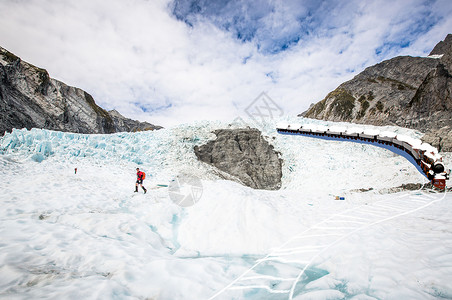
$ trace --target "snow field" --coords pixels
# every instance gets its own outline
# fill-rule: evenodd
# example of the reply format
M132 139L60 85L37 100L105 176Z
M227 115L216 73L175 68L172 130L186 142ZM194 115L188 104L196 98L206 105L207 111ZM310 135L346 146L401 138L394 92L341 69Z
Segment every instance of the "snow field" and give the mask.
M414 202L399 199L433 201L442 195L417 192L393 194L380 194L379 190L411 182L423 182L424 178L404 159L382 149L348 143L327 142L303 137L279 136L269 124L262 132L283 156L283 188L278 191L253 190L231 181L220 180L209 166L197 162L192 147L213 138L212 129L227 127L227 124L201 123L153 132L109 135L78 135L36 130L16 132L16 136L7 134L1 141L0 172L1 205L0 220L0 299L56 298L99 299L208 299L217 294L216 299L288 299L288 293L277 294L263 288L224 289L261 260L265 261L246 275L240 284L267 285L274 289L290 289L294 281L275 280L295 278L304 266L265 259L270 254L288 254L287 249L331 245L323 252L306 253L309 265L295 288L294 299L422 299L451 298L452 263L451 202L450 196L421 210L352 232L361 225L356 223L352 229L342 229L353 223L319 223L332 216L349 211L348 215L376 220L381 216L364 215L364 211L390 215L376 205L382 202L415 207ZM195 175L202 179L203 193L201 200L192 207L182 208L172 203L166 188L150 189L159 183L169 183L174 176L185 173ZM146 172L148 193L133 193L137 165ZM358 193L349 190L374 187L372 192ZM301 257L298 252L280 258L297 260ZM333 200L336 195L345 196L345 201ZM305 232L301 239L290 240ZM335 225L337 232L326 227ZM308 237L315 232L319 237Z

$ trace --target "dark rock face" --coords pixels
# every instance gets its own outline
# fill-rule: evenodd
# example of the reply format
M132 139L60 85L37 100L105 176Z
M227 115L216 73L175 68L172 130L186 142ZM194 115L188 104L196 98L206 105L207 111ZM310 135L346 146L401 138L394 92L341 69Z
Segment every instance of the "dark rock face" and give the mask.
M15 128L43 128L47 129L80 133L112 133L120 131L130 131L136 128L145 129L157 129L161 128L148 123L143 123L124 118L118 113L112 115L97 105L92 96L80 89L68 86L61 82L51 78L46 70L34 66L23 61L15 55L0 47L0 135Z
M221 170L239 179L243 184L256 189L260 189L275 190L281 188L282 166L282 161L271 145L263 138L259 130L255 129L221 129L214 132L217 137L215 141L210 141L206 144L201 146L195 146L194 151L199 160L212 165Z
M334 121L341 121L377 125L396 125L419 130L426 133L430 139L437 135L440 128L442 133L446 133L446 129L452 127L452 37L450 33L445 40L436 45L428 57L397 57L368 68L351 80L342 84L322 100L311 107L301 115L306 117ZM452 151L452 136L449 130L446 134L449 138L442 138L438 145L445 151Z
M443 55L442 60L448 67L449 71L451 70L452 65L452 34L448 34L445 39L444 41L440 41L433 49L430 53L429 55Z
M115 110L112 110L108 112L108 113L112 119L116 130L118 133L119 131L132 132L140 131L155 130L161 129L164 127L154 125L147 122L141 122L139 121L126 118L119 113L119 112Z
M440 151L448 152L452 152L452 127L448 126L446 126L436 130L431 130L426 133L422 138L422 141L426 142L435 147Z
M343 121L378 125L389 124L404 126L408 125L406 118L401 118L409 107L410 103L416 94L418 88L429 73L435 70L439 63L437 59L414 57L408 57L397 57L368 68L351 80L342 84L335 90L327 95L326 98L314 105L305 115L307 117L335 121Z

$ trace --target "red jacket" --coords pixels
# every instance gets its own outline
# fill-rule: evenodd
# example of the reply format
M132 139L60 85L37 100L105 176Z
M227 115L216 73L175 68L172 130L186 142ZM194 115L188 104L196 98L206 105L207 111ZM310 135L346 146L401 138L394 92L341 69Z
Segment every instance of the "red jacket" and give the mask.
M143 180L143 175L145 174L141 171L138 171L137 174L137 179L142 180Z

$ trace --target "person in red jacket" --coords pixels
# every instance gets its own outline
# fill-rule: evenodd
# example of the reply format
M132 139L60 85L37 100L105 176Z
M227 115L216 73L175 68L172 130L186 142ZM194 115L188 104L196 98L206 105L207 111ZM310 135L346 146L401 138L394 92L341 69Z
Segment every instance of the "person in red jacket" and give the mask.
M147 192L146 188L143 185L143 181L145 178L145 173L139 170L139 168L137 168L137 176L136 187L135 192L138 192L138 185L142 185L141 186L145 194Z

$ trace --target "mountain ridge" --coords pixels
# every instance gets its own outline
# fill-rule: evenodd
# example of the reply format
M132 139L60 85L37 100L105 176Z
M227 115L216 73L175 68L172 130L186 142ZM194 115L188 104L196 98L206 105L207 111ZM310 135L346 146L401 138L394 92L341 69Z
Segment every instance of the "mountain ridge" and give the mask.
M349 122L373 125L393 125L415 129L425 133L423 139L443 151L452 151L452 97L452 34L448 34L444 41L439 42L427 57L398 56L369 67L350 80L343 83L330 93L322 100L313 105L306 111L298 116L331 121Z
M108 112L96 104L92 96L87 92L75 87L69 86L62 82L50 77L47 71L22 60L14 54L0 46L0 133L9 132L14 128L42 128L46 129L79 133L111 133L125 131L153 130L163 128L149 123L129 119L122 116L119 112L113 111Z

